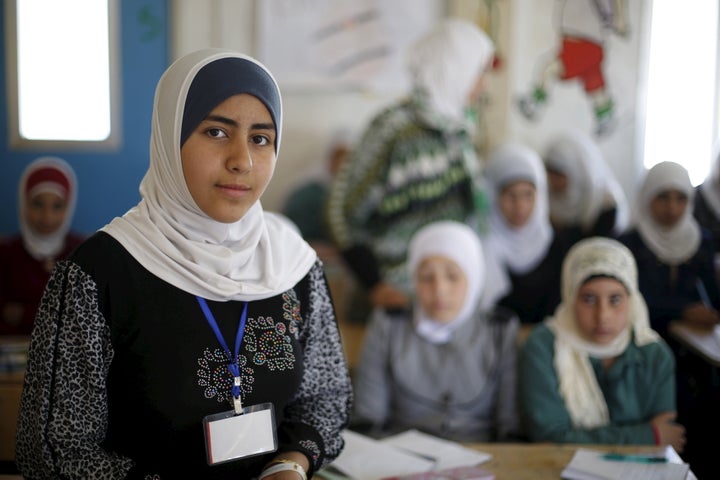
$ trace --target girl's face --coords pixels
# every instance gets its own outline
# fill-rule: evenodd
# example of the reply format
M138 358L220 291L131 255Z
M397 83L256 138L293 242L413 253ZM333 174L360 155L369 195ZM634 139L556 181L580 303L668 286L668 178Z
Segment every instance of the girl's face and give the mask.
M270 113L261 101L249 94L238 94L227 99L216 107L197 127L182 146L181 153L184 178L192 197L203 212L218 222L229 223L238 221L260 197L265 190L272 176L276 162L275 143L277 132Z
M688 197L684 192L673 189L661 192L655 196L650 203L650 212L655 222L660 225L667 228L671 228L684 216L688 203Z
M415 292L420 305L425 313L434 320L441 323L449 322L458 316L464 304L468 288L468 281L466 275L457 263L447 257L439 255L432 255L424 258L418 267L415 276Z
M42 235L49 235L57 231L63 223L66 217L68 204L65 199L55 193L49 192L41 192L28 199L25 208L25 219L29 227L35 234Z
M536 197L536 189L534 185L527 181L518 181L509 184L502 189L498 199L498 205L502 214L510 225L516 228L524 226L529 220L535 207Z
M623 331L627 328L628 324L629 295L624 285L617 280L610 278L595 278L586 282L579 288L575 302L575 316L580 335L587 341L603 345L611 342Z
M547 169L547 174L548 188L551 194L562 195L567 190L569 182L568 176L561 172L554 170Z

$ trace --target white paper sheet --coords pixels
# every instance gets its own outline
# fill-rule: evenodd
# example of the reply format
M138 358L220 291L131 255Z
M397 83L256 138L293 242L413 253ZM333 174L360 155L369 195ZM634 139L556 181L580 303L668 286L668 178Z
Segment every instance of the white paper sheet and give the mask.
M481 452L464 447L458 443L433 436L413 429L381 440L380 442L436 460L433 470L439 470L465 466L474 466L487 461L492 457L489 453Z
M429 471L433 468L434 462L363 435L358 434L349 430L345 430L342 435L345 441L345 447L340 455L333 461L332 466L355 480L376 480L380 478Z

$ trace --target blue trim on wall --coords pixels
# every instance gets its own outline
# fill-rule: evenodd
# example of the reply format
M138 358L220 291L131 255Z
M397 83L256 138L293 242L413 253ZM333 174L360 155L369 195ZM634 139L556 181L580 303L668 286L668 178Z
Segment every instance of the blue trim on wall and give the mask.
M0 109L2 116L0 123L0 235L18 232L17 184L22 171L32 160L42 155L56 155L68 161L75 169L78 179L78 201L72 229L83 234L92 233L136 204L140 198L138 190L139 184L148 167L148 160L152 107L155 86L169 62L168 23L168 0L123 0L118 2L120 12L121 64L122 143L120 148L113 152L17 151L10 151L8 144L7 120L8 110L6 73L6 51L0 47ZM0 6L0 38L5 38L5 1Z

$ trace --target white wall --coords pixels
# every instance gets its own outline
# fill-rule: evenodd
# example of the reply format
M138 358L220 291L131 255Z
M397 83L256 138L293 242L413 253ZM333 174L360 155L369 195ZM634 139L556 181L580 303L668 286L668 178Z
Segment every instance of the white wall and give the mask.
M552 49L557 41L551 23L553 0L506 0L496 3L495 20L499 20L497 47L504 60L503 69L491 74L487 84L490 101L481 126L479 148L483 153L506 139L520 140L540 150L544 149L548 136L567 126L591 130L591 116L587 100L578 84L570 83L554 86L552 103L539 123L529 123L514 109L515 96L528 88L536 56ZM264 204L267 209L279 209L288 190L306 171L324 160L326 145L332 132L340 127L360 132L375 113L400 95L336 89L332 91L284 91L285 118L283 142L275 175L264 197ZM598 143L629 197L633 197L636 183L644 171L639 153L640 118L636 113L643 100L637 85L642 83L639 72L643 70L646 24L650 2L629 1L631 32L629 40L611 39L607 49L609 60L606 65L607 80L616 98L620 113L620 121L615 132ZM256 56L256 19L255 0L171 0L171 12L173 19L172 54L174 58L197 48L212 46L234 48ZM453 16L460 16L481 22L487 21L487 12L481 11L483 2L467 0L448 0L445 12Z

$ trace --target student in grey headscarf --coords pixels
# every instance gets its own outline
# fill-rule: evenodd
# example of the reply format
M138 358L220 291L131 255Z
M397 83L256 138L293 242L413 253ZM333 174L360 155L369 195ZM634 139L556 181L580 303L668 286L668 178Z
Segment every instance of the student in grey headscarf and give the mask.
M684 428L676 423L674 361L673 354L658 334L650 328L647 308L637 285L637 268L631 252L616 240L593 236L574 245L563 262L562 279L562 302L551 317L533 329L523 346L520 367L520 402L526 434L534 441L578 443L671 445L681 452L685 443Z
M358 424L370 424L376 434L385 434L409 428L416 428L436 435L461 441L487 441L507 439L517 432L518 423L515 396L515 367L518 320L512 313L500 309L484 310L480 304L480 297L488 282L480 240L471 228L459 222L441 221L426 225L414 235L409 245L408 272L414 283L412 311L391 314L377 308L366 335L355 383L355 413Z

